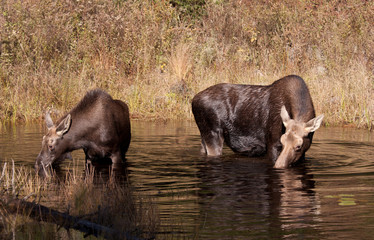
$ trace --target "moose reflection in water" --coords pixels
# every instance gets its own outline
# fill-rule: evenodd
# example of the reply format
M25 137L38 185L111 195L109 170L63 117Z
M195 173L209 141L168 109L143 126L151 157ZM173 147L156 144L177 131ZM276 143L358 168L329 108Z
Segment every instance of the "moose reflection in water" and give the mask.
M309 149L312 142L313 134L321 125L323 114L315 118L315 112L309 91L303 79L298 76L291 75L283 78L267 86L242 85L234 84L220 84L209 87L196 95L192 102L192 110L201 135L202 146L201 151L209 156L216 156L221 155L224 141L234 152L242 153L251 156L258 156L266 154L276 168L286 168L304 157L305 152Z
M200 230L202 237L207 233L216 232L217 236L231 236L235 239L235 234L242 236L245 231L248 238L254 232L261 232L266 236L271 236L275 239L285 237L289 232L295 239L301 233L300 229L312 229L319 223L319 202L313 189L315 184L313 177L304 165L286 169L274 169L267 160L258 158L249 160L244 157L229 157L211 158L200 168L198 175L201 179L201 187L199 191L200 202L200 211L204 218L204 224ZM267 219L266 223L262 223L264 219Z
M71 158L71 152L78 149L83 149L85 154L86 160L97 161L110 161L114 163L119 163L125 160L125 155L130 144L131 134L128 106L123 102L119 100L115 100L108 94L101 90L97 89L88 92L80 102L68 113L62 117L54 124L49 114L46 114L45 119L48 130L47 134L43 137L42 148L37 158L35 165L37 171L42 172L41 170L57 164L67 158Z

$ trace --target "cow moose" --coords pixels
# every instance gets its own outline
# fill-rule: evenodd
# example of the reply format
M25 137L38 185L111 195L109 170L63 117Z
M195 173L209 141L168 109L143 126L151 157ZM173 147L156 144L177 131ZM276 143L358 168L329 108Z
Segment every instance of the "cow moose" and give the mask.
M200 131L201 137L201 152L210 156L218 156L222 154L223 143L225 142L233 151L251 156L258 156L267 154L268 158L273 161L275 168L286 168L304 158L306 152L310 147L314 133L320 126L324 115L315 117L315 112L310 94L307 86L301 77L294 75L290 75L276 81L272 84L267 86L231 84L225 83L214 85L198 93L192 100L192 109L196 123Z
M71 152L78 149L83 149L87 160L96 161L111 160L114 164L125 160L125 155L129 147L131 138L131 134L128 105L120 100L115 100L107 93L99 89L95 89L88 92L83 98L72 110L62 117L54 124L48 111L45 116L45 120L48 131L42 141L42 148L36 160L35 166L37 171L56 164L67 158L71 158Z

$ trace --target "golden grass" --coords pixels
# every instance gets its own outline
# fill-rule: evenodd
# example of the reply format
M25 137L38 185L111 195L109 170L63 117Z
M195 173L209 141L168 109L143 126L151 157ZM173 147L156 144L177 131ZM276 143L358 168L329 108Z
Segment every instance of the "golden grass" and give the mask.
M10 0L0 7L0 102L0 119L5 120L31 120L40 119L44 111L51 107L63 112L68 110L79 101L88 89L99 87L128 103L133 118L160 119L191 118L190 101L196 93L213 84L223 82L254 84L268 84L288 74L301 75L309 84L317 113L325 113L325 123L329 125L350 124L359 127L372 128L374 123L374 57L373 53L374 43L372 26L374 22L374 2L356 0L320 2L310 1L226 1L186 2L184 6L173 7L168 1L38 1L30 0L26 1Z
M160 222L157 208L148 197L140 196L135 195L131 187L124 183L118 183L113 171L108 179L104 179L96 175L93 168L89 168L82 172L78 171L77 166L71 168L63 179L58 179L57 175L53 174L50 177L42 178L36 175L33 170L21 167L10 166L6 162L1 170L0 183L0 191L3 197L8 196L12 196L32 202L40 203L52 209L67 213L95 223L104 226L108 227L122 233L127 232L139 237L150 238L154 236L158 230ZM27 227L30 222L26 215L22 214L12 215L8 213L2 197L0 203L0 236L6 237L12 234L23 234L21 229ZM54 236L47 236L43 236L49 238ZM40 229L42 233L44 229ZM34 237L38 238L38 234ZM47 229L48 224L45 225Z

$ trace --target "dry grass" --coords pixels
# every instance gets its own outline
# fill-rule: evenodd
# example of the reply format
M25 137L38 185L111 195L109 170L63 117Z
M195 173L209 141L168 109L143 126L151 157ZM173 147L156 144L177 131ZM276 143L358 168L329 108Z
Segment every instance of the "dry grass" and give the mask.
M190 99L199 91L215 83L224 82L256 84L268 84L287 74L296 74L302 76L310 87L317 112L326 114L325 123L331 125L351 124L358 127L372 128L374 123L374 57L373 53L374 45L374 2L357 0L320 2L312 1L208 1L204 4L198 1L185 2L186 6L173 7L168 1L32 1L8 0L0 8L0 80L1 94L0 117L4 120L30 120L39 119L43 111L52 106L62 111L68 110L83 96L87 89L98 87L105 89L115 97L125 100L129 105L133 118L164 119L191 117Z
M117 182L113 172L107 181L95 175L94 169L86 169L83 173L78 171L75 166L69 171L64 179L58 179L56 174L46 178L35 176L34 171L22 167L8 166L5 163L1 172L0 185L0 189L2 196L17 196L17 198L40 203L52 209L68 213L73 216L77 216L81 218L113 229L120 232L128 232L135 236L142 237L147 239L155 236L160 224L157 209L149 198L138 196L134 194L130 186L121 184ZM50 226L46 224L39 226L40 232L36 232L31 229L26 230L30 224L30 220L22 214L12 215L8 213L2 199L0 199L0 236L6 238L10 236L20 236L26 232L29 234L36 234L33 238L53 238L58 229L54 228L53 232L46 231ZM45 235L40 236L41 232Z

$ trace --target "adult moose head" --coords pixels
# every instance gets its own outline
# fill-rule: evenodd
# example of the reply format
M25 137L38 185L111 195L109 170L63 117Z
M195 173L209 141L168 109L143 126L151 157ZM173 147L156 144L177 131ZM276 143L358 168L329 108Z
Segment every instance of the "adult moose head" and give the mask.
M276 81L272 84L267 86L228 84L220 84L209 87L196 95L192 102L192 110L201 135L202 146L201 151L209 156L216 156L221 155L224 141L234 152L246 154L250 156L257 156L267 154L268 158L272 160L275 168L286 168L305 156L305 152L309 149L312 142L313 134L321 125L323 115L316 117L310 93L303 79L298 76L292 75Z
M125 160L125 154L129 146L131 137L131 133L128 107L125 103L119 100L115 100L108 94L101 90L97 89L88 92L80 102L68 113L61 118L54 124L49 113L46 113L45 118L46 125L48 130L42 141L42 148L36 160L35 167L39 171L46 167L52 166L62 161L67 158L71 158L71 152L77 149L83 149L86 156L86 160L98 161L103 160L110 160L115 163Z
M282 106L281 111L281 117L283 124L285 127L285 133L281 136L280 140L282 145L282 150L278 158L275 163L274 167L279 168L284 168L300 159L309 148L312 140L312 136L308 137L310 133L312 133L317 130L320 126L323 119L323 114L317 117L312 119L307 122L291 119L287 111L285 106Z

